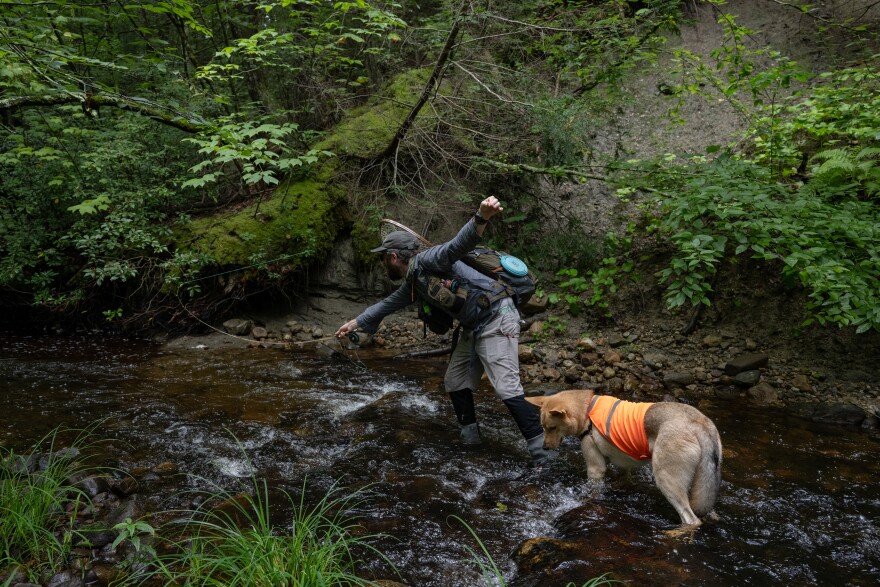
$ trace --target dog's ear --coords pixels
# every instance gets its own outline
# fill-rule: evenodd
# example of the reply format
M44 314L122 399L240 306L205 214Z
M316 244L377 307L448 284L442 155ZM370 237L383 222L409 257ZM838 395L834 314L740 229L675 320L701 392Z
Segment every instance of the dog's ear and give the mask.
M562 408L554 408L549 410L549 414L552 416L564 419L567 415L566 409Z
M530 403L539 407L543 406L544 402L547 398L544 396L539 396L529 397L525 397L526 401Z

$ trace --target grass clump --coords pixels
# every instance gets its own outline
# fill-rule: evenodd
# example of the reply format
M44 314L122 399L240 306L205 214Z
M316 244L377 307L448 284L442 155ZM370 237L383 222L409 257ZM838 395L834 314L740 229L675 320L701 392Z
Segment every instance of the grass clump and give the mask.
M359 492L343 498L336 486L327 492L317 505L310 506L304 501L305 485L298 500L282 491L293 514L285 526L273 525L270 507L270 497L266 482L251 476L252 486L246 491L235 494L219 488L197 509L184 511L187 518L177 540L172 543L171 553L159 556L148 573L130 579L129 583L153 583L157 578L164 584L195 586L303 587L322 586L347 587L368 586L374 584L354 575L358 561L355 551L366 551L387 559L367 542L376 536L356 536L357 525L343 514L359 504Z
M36 581L46 572L56 572L64 567L72 548L75 534L74 527L78 512L88 505L88 496L71 482L85 470L79 458L82 437L69 448L56 450L57 429L37 443L29 454L17 454L11 450L0 450L0 578L8 575L7 580L12 580L18 572L25 574L29 580Z

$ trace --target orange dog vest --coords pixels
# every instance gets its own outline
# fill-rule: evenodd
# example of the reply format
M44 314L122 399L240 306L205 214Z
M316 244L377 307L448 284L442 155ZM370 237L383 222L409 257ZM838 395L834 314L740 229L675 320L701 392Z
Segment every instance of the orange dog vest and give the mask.
M644 424L645 413L652 403L632 402L622 400L609 396L596 396L592 398L587 411L588 418L601 434L611 441L620 450L638 460L646 460L651 458L648 440Z

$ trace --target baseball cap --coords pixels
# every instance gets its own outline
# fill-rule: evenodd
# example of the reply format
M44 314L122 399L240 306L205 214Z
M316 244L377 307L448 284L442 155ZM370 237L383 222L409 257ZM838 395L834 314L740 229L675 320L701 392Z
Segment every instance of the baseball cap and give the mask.
M381 246L370 250L373 252L380 253L389 249L404 250L402 249L416 250L418 247L418 242L416 237L405 231L393 231L388 234L382 242Z

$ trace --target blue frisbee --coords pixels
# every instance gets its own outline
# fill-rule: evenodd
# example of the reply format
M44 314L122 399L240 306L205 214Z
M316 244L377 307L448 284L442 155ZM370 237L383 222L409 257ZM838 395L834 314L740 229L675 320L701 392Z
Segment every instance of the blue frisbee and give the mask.
M500 255L500 261L501 265L504 270L513 275L518 277L522 277L528 275L528 267L523 261L516 257L508 255Z

